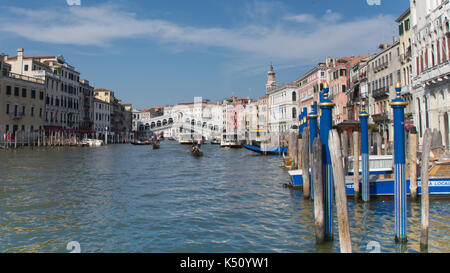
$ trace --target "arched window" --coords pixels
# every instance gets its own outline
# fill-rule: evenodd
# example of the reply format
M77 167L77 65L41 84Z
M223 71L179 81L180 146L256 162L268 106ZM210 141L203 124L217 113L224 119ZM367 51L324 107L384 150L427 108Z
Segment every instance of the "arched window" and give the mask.
M292 101L294 101L294 103L297 99L297 96L295 91L293 92L292 93Z
M297 119L297 111L295 107L293 108L292 109L292 117L293 119Z

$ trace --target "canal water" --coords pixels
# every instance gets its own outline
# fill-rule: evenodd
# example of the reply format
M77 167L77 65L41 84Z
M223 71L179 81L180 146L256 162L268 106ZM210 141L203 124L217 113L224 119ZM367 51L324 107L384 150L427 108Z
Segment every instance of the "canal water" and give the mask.
M202 146L206 156L194 159L188 152L189 146L182 146L175 142L163 141L160 150L152 150L150 146L112 145L95 148L57 148L23 149L15 151L0 151L0 252L67 252L68 242L78 241L81 252L279 252L287 253L339 252L339 243L336 225L334 242L319 246L315 245L312 211L312 202L303 200L302 191L295 191L283 186L289 179L287 172L280 168L281 160L277 157L262 157L245 150L229 150L210 145ZM372 245L380 247L381 252L419 252L420 203L408 203L408 245L402 249L394 244L394 199L375 200L367 204L357 203L349 199L349 211L353 248L354 252L368 252ZM450 198L433 199L430 203L430 252L450 252Z

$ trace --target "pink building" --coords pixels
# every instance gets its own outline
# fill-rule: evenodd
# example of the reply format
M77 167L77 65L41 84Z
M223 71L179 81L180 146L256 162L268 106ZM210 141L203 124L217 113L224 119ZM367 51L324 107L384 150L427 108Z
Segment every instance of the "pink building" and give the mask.
M319 92L323 89L323 85L327 80L327 63L319 63L316 67L312 69L304 75L293 82L298 86L297 92L298 96L299 113L306 107L308 108L314 101L319 101Z

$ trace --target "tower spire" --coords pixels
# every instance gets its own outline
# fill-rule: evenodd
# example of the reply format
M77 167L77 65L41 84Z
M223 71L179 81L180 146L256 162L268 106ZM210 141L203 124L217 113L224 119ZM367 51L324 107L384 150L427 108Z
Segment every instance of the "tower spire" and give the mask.
M269 69L268 76L266 86L266 94L270 93L269 92L277 87L276 80L276 73L274 71L273 66L271 61L270 67L270 71Z

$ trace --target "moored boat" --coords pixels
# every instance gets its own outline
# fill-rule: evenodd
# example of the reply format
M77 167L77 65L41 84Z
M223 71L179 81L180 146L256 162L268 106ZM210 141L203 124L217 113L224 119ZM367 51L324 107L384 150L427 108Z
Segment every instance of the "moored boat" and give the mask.
M130 144L135 145L152 145L152 142L148 140L143 141L141 140L136 140L138 141L130 142Z
M244 145L244 148L253 152L255 152L264 155L280 155L288 152L288 148L286 147L278 147L266 148L262 148L257 146L249 145Z
M81 143L82 146L97 147L101 146L105 143L101 140L93 139L83 139Z

